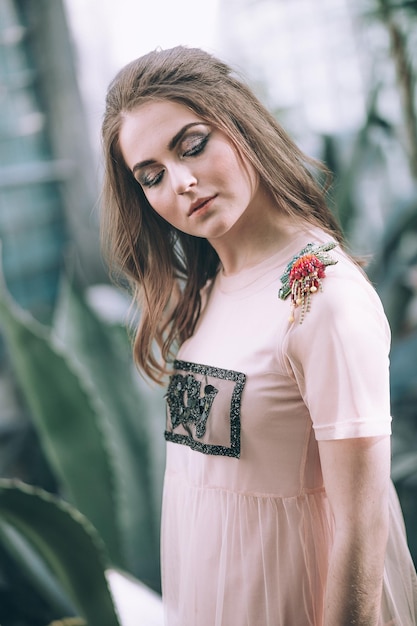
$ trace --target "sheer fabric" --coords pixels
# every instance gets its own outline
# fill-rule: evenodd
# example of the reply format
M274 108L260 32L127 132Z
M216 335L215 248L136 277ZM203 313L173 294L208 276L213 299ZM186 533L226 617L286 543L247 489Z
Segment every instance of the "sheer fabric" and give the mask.
M303 323L289 324L289 302L278 300L279 278L288 260L310 241L325 242L321 232L300 234L289 246L266 261L235 276L219 275L207 288L205 305L194 335L182 346L168 392L167 429L167 462L164 490L162 529L162 571L166 626L321 626L323 622L323 597L334 528L323 484L317 440L390 434L390 413L387 369L390 333L379 299L360 271L339 250L333 251L338 264L327 268L322 291L314 295ZM380 625L413 626L417 620L417 582L406 542L401 512L393 487L390 496L390 536L387 551Z

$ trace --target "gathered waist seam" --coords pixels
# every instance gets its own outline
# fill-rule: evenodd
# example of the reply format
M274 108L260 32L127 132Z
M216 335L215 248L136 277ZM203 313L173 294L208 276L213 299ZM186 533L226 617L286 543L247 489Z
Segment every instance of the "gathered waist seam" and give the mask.
M174 473L170 474L166 473L165 478L175 480L178 476L178 480L184 485L190 489L202 491L208 491L228 493L232 495L264 499L289 500L304 498L310 496L325 494L325 490L323 486L312 489L306 489L294 495L283 495L272 493L264 493L253 491L239 491L216 485L199 485L190 483Z

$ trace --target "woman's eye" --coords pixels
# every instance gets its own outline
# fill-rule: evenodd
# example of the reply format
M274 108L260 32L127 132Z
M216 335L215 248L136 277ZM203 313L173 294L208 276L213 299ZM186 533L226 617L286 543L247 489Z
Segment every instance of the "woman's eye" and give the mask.
M149 188L155 186L161 182L163 175L163 169L156 174L144 174L140 177L138 182L144 187Z
M207 144L210 135L201 136L189 138L189 140L185 142L184 150L182 154L183 157L195 156L199 154L203 151Z

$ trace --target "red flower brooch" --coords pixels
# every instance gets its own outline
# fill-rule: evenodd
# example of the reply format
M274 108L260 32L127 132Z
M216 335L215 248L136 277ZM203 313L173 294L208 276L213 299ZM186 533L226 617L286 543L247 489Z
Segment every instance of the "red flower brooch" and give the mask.
M294 309L301 306L300 325L303 321L306 313L310 310L311 302L311 295L322 289L322 280L325 276L325 267L329 265L333 265L337 263L327 252L335 247L336 243L330 242L322 245L318 245L310 243L291 259L286 268L284 273L281 277L282 286L279 291L279 298L284 300L291 294L291 313L289 321L294 323Z

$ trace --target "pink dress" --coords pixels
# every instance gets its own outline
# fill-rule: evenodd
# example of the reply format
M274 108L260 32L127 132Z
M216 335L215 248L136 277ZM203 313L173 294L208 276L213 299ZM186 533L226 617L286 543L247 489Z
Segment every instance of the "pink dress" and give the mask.
M333 521L323 484L317 441L390 434L390 418L388 373L389 329L379 299L358 268L337 247L331 254L338 263L327 268L322 290L312 296L311 307L302 324L289 322L290 303L279 299L280 278L288 261L309 241L322 243L329 239L319 231L299 234L289 245L264 262L229 278L220 273L206 288L205 305L194 335L182 345L167 392L167 455L162 518L162 579L166 626L321 626L323 622L323 597L333 534ZM390 536L387 552L380 625L412 626L417 623L417 580L406 543L401 512L392 487Z

